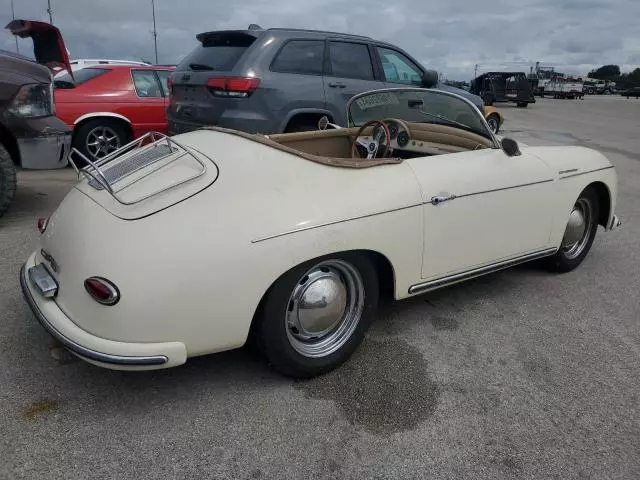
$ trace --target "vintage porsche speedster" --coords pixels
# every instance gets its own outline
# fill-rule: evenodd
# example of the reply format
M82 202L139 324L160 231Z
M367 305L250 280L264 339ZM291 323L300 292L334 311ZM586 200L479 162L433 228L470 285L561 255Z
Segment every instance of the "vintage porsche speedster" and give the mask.
M285 375L310 378L342 364L359 345L375 315L379 295L387 290L396 300L413 296L528 261L540 260L553 270L566 273L579 265L588 253L599 225L608 231L621 224L616 215L617 179L614 166L599 152L584 147L528 147L507 138L498 140L475 105L454 93L416 88L374 90L351 98L348 107L348 128L322 126L318 131L265 136L213 127L171 137L149 134L109 156L78 170L80 178L50 218L39 220L40 245L27 259L20 276L25 298L41 324L70 351L96 365L117 369L156 369L181 365L190 357L236 348L253 339L271 365Z

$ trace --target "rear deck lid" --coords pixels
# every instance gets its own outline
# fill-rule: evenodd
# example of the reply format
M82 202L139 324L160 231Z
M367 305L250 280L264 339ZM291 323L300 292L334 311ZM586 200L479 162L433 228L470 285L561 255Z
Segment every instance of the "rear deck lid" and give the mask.
M12 34L23 38L31 38L33 42L34 56L37 62L48 67L53 71L61 68L67 70L73 78L73 75L67 51L61 33L58 28L48 23L37 21L16 19L10 22L5 28L11 31Z
M114 215L123 219L132 220L149 216L197 194L215 182L218 177L218 168L213 159L200 152L190 144L189 139L197 136L198 132L181 136L180 142L160 134L147 134L119 151L112 157L106 157L95 163L82 168L79 172L82 179L75 187Z

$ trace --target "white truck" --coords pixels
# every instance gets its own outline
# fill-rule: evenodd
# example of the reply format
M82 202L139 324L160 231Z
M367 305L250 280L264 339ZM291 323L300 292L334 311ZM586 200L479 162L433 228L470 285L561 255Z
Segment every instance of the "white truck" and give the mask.
M583 98L584 92L583 93L584 87L583 82L579 79L568 77L556 77L545 82L544 88L541 92L542 96L548 95L554 98L567 99L574 99Z

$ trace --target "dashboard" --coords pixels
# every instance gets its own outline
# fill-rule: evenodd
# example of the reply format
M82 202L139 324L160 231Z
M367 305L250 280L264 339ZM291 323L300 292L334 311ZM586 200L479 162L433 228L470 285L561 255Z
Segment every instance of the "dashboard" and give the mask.
M408 123L399 119L389 118L381 120L388 126L391 138L389 144L389 156L397 156L402 157L436 155L440 154L453 153L465 150L465 149L435 142L427 140L424 132L416 128L412 130ZM374 129L369 136L360 136L359 140L366 142L370 141L378 135L382 128L379 124Z

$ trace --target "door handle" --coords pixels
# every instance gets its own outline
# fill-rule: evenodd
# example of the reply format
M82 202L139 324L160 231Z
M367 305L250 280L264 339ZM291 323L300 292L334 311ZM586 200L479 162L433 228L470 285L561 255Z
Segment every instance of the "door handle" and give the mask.
M436 206L440 204L456 198L456 196L452 194L451 195L445 196L435 196L431 197L431 202L430 202L432 205Z
M346 85L339 83L328 83L329 87L334 88L346 88Z

